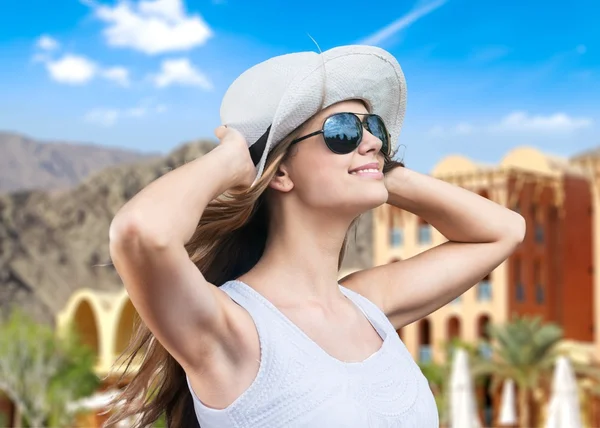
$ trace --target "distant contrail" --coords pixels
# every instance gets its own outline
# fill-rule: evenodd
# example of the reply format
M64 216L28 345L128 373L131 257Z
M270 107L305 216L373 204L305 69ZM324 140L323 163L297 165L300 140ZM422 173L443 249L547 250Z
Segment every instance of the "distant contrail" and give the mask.
M415 22L422 17L427 15L445 4L449 0L439 0L427 4L410 12L373 34L358 42L360 44L375 45L387 39Z

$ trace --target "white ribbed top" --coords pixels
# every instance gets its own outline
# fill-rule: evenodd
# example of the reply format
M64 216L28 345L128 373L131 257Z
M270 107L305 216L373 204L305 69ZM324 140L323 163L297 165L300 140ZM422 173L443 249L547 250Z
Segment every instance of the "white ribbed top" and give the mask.
M383 339L381 348L362 362L343 362L331 356L294 324L268 300L249 286L239 281L230 281L220 287L235 301L247 310L253 319L257 329L260 343L261 357L258 373L251 385L234 402L224 409L213 409L204 405L194 393L188 378L188 385L194 399L194 407L201 428L333 428L403 427L426 428L439 428L439 423L436 405L427 381L384 313L369 300L355 292L340 285L340 289L365 315Z

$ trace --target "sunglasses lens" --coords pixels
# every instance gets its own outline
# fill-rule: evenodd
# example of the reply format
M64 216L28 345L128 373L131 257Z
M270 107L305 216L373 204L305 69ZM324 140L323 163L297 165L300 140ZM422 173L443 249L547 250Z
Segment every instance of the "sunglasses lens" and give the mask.
M389 136L386 128L383 121L379 116L373 115L368 115L365 120L365 124L368 131L382 142L382 146L381 151L384 153L389 154L390 147L389 142Z
M324 122L323 133L324 139L329 149L335 153L342 154L346 154L352 152L357 147L362 135L362 125L358 117L350 113L339 113L331 116Z

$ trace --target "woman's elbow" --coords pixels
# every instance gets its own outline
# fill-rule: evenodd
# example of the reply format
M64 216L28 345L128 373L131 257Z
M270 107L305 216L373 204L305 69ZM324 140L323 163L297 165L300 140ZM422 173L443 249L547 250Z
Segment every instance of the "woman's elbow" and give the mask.
M511 246L515 248L522 243L525 237L526 233L526 222L523 216L509 209L509 217L504 224L503 233L503 239L507 241Z

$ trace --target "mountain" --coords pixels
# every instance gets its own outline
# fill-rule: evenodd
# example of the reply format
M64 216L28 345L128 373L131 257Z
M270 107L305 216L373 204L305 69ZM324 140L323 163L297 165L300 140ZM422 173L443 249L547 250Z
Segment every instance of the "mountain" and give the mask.
M0 193L10 192L31 189L47 190L69 188L81 182L84 178L109 166L135 162L143 159L158 158L158 154L148 154L89 144L57 142L40 142L26 136L14 133L0 132Z
M212 142L200 141L183 145L165 157L109 167L85 179L76 187L60 191L27 190L0 195L0 317L7 315L10 305L17 305L40 321L52 324L55 316L64 306L72 293L79 288L86 287L101 291L115 290L122 287L122 282L110 262L108 247L108 232L111 220L122 205L148 184L170 170L209 152L214 146ZM361 219L358 229L352 234L344 267L364 268L372 264L371 233L372 216L369 212Z
M197 142L181 146L166 157L110 167L85 179L75 188L59 191L27 190L0 195L0 315L5 315L10 305L18 305L41 322L53 323L55 314L63 308L71 294L78 288L87 287L99 290L114 290L121 287L121 281L110 262L108 247L108 231L110 222L119 208L145 186L168 171L210 151L215 144L208 142Z

